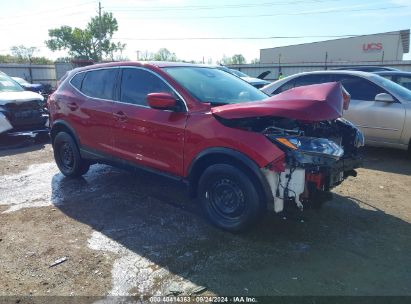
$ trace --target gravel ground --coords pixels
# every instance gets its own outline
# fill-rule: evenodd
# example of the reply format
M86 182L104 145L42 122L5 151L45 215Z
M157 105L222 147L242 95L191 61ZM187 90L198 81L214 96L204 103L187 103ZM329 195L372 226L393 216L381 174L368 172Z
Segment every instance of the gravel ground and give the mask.
M134 174L107 166L95 165L82 179L72 180L62 177L53 161L51 146L47 143L19 149L0 151L0 296L17 295L84 295L88 296L178 294L227 295L411 295L411 161L406 152L386 149L368 149L366 162L356 178L350 178L334 190L334 199L318 211L307 210L304 222L284 221L270 214L252 231L239 235L230 234L211 227L203 220L194 201L189 200L182 186L156 176L140 172ZM52 263L63 257L67 258L63 263L50 267Z

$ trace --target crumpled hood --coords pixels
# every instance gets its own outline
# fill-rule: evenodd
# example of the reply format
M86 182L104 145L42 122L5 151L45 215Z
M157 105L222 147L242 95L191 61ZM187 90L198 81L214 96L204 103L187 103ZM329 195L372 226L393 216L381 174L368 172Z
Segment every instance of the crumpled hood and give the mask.
M343 112L343 97L341 84L336 82L305 86L294 88L272 97L266 100L225 105L212 108L211 111L214 115L227 119L232 119L271 116L282 117L304 121L319 121L332 120L341 117Z
M0 105L4 105L8 103L20 103L33 100L43 101L44 97L37 93L30 91L22 91L20 92L0 92Z

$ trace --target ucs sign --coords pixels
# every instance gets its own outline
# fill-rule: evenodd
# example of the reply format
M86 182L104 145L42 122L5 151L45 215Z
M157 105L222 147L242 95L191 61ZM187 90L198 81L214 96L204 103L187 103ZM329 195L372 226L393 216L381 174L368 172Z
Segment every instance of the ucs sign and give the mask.
M362 47L363 51L366 52L378 52L383 50L383 46L382 43L364 43Z

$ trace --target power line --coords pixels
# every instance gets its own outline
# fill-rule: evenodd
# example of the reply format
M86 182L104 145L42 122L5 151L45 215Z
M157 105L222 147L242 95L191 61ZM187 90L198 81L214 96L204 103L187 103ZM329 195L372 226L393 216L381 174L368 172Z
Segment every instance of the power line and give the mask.
M87 2L75 5L68 6L57 8L44 10L31 12L28 14L12 15L2 16L2 19L12 19L20 17L32 16L37 14L49 12L54 12L58 10L67 10L65 9L76 7L88 5L93 3L96 1L89 1Z
M358 37L362 36L373 35L374 34L347 34L345 35L317 35L295 36L280 36L258 37L171 37L149 38L139 38L117 37L119 38L113 37L113 39L118 40L154 41L159 40L177 40L175 41L182 40L259 40L282 39L294 39L317 38L347 38ZM383 33L377 35L398 35L398 33Z
M115 12L125 11L129 12L131 11L146 12L154 11L152 12L161 11L167 11L174 10L172 11L197 10L208 10L229 8L233 9L242 8L258 7L275 6L289 5L298 4L303 4L305 3L310 4L314 4L328 2L339 2L342 0L302 0L300 1L273 2L258 3L246 4L235 4L215 5L211 6L207 5L189 6L179 7L167 7L145 8L138 8L134 6L132 7L108 7L109 10Z
M213 16L200 16L180 17L182 16L177 17L173 17L161 16L161 19L176 19L180 20L185 19L215 19L238 18L248 18L263 17L286 16L314 15L319 14L339 13L354 12L360 12L377 11L395 9L405 8L409 8L411 6L403 5L398 6L393 6L376 8L360 9L342 9L338 8L320 11L313 11L290 13L286 13L264 14L257 14L253 15L249 14L245 15L235 15ZM142 17L141 19L154 19L156 18L150 17Z

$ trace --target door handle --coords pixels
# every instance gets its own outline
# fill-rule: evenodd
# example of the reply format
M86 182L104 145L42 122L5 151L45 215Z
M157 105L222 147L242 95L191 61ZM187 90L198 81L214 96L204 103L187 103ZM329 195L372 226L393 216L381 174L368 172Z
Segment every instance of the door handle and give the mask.
M127 117L128 118L126 114L124 112L120 111L119 112L113 113L113 115L115 118L116 119L120 121L127 121Z
M76 103L72 102L71 102L67 104L67 106L70 110L74 111L74 110L78 109L78 105Z

